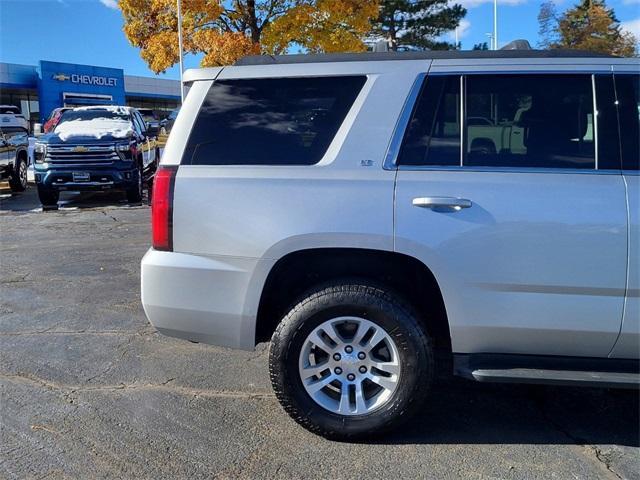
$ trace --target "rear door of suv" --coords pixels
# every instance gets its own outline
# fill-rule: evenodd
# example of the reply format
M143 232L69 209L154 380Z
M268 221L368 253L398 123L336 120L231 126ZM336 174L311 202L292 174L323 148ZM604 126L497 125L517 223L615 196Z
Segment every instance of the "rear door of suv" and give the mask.
M640 358L640 85L639 64L633 65L614 65L614 70L616 93L616 102L619 108L620 130L623 176L628 198L629 238L628 281L625 300L623 321L619 339L615 346L611 356L617 358Z
M402 121L408 125L393 165L397 165L395 249L417 257L430 267L440 284L448 314L454 353L506 353L606 357L617 340L623 311L627 262L627 213L624 181L620 171L615 100L610 64L583 65L525 66L439 65L436 60L424 81L418 82L415 109Z

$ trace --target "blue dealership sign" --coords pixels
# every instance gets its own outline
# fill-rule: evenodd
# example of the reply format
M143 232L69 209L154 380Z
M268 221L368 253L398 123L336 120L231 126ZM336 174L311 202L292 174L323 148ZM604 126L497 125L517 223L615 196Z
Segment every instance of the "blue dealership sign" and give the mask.
M100 104L125 105L124 71L120 69L45 61L40 61L38 89L41 122L45 122L52 110L65 105L93 105Z

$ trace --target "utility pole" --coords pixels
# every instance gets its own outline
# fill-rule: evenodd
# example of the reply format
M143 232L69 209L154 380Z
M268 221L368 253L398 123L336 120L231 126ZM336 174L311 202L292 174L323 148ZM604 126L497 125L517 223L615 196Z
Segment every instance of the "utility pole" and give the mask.
M499 0L494 0L494 7L493 11L494 17L493 40L493 48L494 50L498 50L498 26L497 5L497 1Z
M180 86L181 100L181 104L184 103L184 96L183 73L184 70L183 65L183 49L182 26L181 1L182 0L177 0L177 10L178 32L179 58L180 78Z

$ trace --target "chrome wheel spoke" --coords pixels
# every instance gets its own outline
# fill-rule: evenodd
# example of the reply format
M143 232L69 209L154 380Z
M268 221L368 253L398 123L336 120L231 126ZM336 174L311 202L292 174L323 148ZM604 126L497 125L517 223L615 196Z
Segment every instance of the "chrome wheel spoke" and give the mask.
M357 328L353 338L352 343L359 346L361 343L363 338L369 330L370 328L368 325L363 322L359 322Z
M387 373L391 375L395 375L399 374L400 370L400 365L396 362L377 362L373 361L369 363L371 367L375 367L377 369L383 372Z
M328 353L332 352L334 347L325 339L321 336L319 331L316 330L309 336L307 340L319 348Z
M386 337L387 337L386 333L380 328L376 328L374 333L368 341L365 347L368 351L372 350L375 347Z
M330 322L328 327L324 329L324 333L331 338L331 339L335 344L340 345L344 342L343 341L338 333L335 328L335 325L331 323Z
M305 384L307 391L314 393L320 390L325 387L335 379L334 375L331 374L316 381L311 381Z
M327 362L320 365L312 365L304 368L302 372L303 376L302 379L305 380L311 377L315 376L319 377L321 373L329 368Z
M392 391L396 389L397 383L397 379L392 379L392 377L383 377L375 375L369 375L369 380L386 390Z
M351 408L349 394L349 386L346 382L342 382L340 400L338 407L338 413L345 415L351 414Z
M366 402L364 394L362 382L357 382L355 386L355 393L356 413L361 414L366 413L367 409Z

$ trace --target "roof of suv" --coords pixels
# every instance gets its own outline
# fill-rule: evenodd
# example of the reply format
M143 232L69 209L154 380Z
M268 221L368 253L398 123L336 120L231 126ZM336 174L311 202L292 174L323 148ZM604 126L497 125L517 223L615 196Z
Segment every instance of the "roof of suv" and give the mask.
M488 51L470 50L466 51L454 50L406 52L374 52L352 53L318 54L265 55L247 56L238 60L234 66L281 64L315 63L338 62L371 61L400 60L468 59L507 59L530 58L586 58L590 57L607 58L619 58L611 55L581 50L567 50L556 49L552 50L506 50Z

